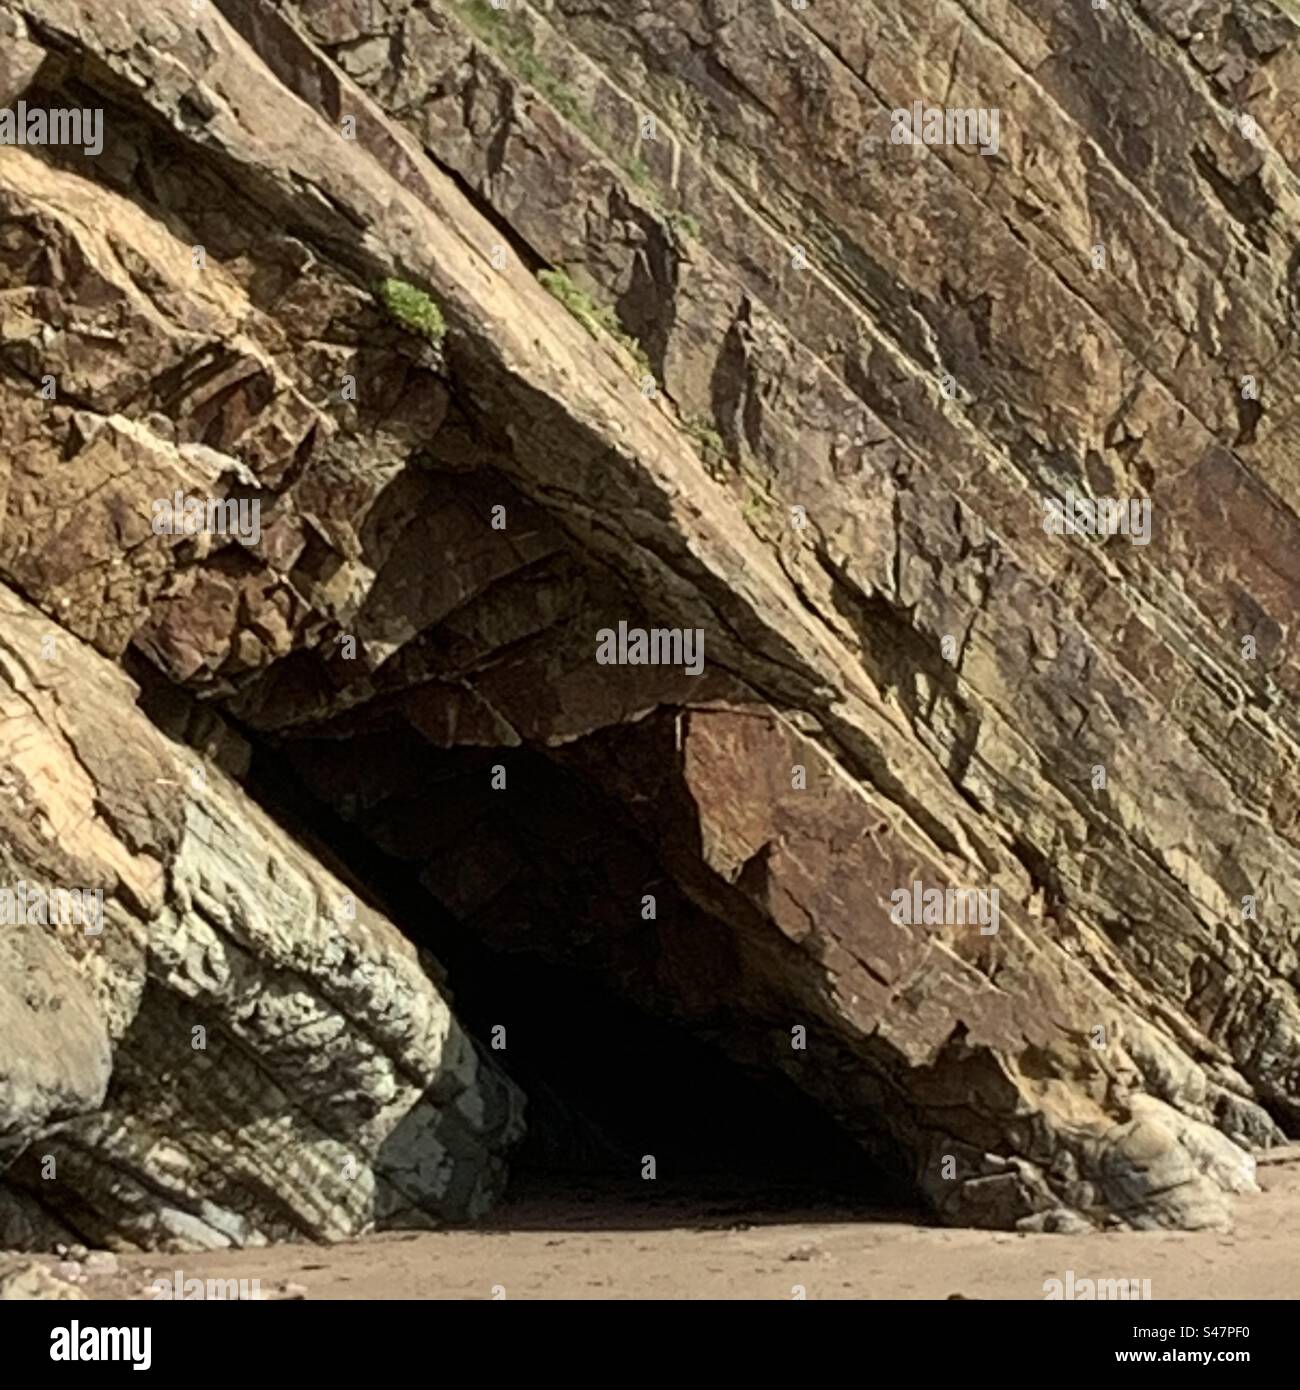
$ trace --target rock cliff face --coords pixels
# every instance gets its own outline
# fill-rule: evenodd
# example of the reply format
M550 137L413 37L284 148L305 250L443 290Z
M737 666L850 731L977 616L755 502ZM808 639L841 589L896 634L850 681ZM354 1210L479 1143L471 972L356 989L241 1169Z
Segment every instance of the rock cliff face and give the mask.
M52 881L102 895L102 910L60 925L50 908L5 931L3 1139L13 1157L0 1198L0 1241L36 1245L72 1235L97 1241L177 1248L257 1244L276 1238L344 1236L369 1227L475 1216L487 1209L505 1177L499 1154L521 1131L520 1097L461 1030L413 946L268 820L218 766L189 761L134 706L132 686L109 662L64 633L6 589L1 595L0 693L6 781L0 849L6 879L30 895Z
M102 930L25 923L0 930L0 1243L238 1244L480 1214L500 1189L524 1107L508 1052L470 1041L416 920L397 923L249 790L256 759L290 776L473 940L580 971L641 1012L691 1030L752 1075L792 1082L948 1221L1029 1229L1216 1225L1254 1185L1253 1150L1300 1131L1300 659L1289 630L1300 596L1296 468L1300 309L1300 22L1266 0L811 0L807 5L711 0L302 0L1 0L0 104L102 112L102 143L0 145L0 743L0 882L103 891ZM1047 527L1050 499L1123 500L1124 534ZM668 663L619 662L619 625L684 637ZM925 110L982 112L982 148L924 138ZM157 526L177 497L230 503L225 529Z

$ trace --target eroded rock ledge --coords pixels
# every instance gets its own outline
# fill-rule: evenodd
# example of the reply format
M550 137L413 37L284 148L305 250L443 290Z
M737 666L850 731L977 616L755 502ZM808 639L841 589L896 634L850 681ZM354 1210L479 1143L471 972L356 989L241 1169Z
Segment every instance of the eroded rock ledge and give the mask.
M167 740L135 707L134 688L119 670L63 632L5 589L0 592L0 731L5 771L0 858L6 883L74 885L104 894L103 920L88 924L7 926L0 1135L14 1159L0 1194L0 1245L47 1244L57 1238L179 1249L295 1238L339 1238L375 1228L474 1217L487 1210L505 1180L504 1153L522 1131L522 1098L457 1025L430 969L396 929L271 822L221 769Z
M1254 1182L1250 1152L1300 1125L1297 924L1294 496L1296 119L1285 97L1300 53L1296 23L1264 3L1202 5L1193 35L1177 5L907 4L822 1L805 11L688 3L513 5L506 21L473 4L144 0L7 2L6 98L104 107L109 138L98 160L72 150L0 148L0 448L8 472L0 554L6 651L57 631L71 667L13 661L12 695L95 814L69 838L31 839L15 811L11 873L62 881L65 853L114 893L102 941L13 938L62 1016L17 1003L7 1219L141 1243L349 1232L372 1220L477 1211L498 1187L519 1098L463 1038L434 984L388 922L343 930L327 905L340 885L260 813L210 756L203 795L161 790L185 759L136 709L112 663L139 661L285 763L469 929L599 974L641 1009L696 1029L748 1069L788 1075L873 1152L904 1155L909 1178L947 1220L1031 1228L1218 1224ZM943 148L863 154L891 106L942 94L1002 106L1005 148L991 161ZM1151 545L1046 535L1042 499L1067 490L1152 499ZM703 630L706 672L597 666L595 633L623 621ZM891 922L891 893L913 881L999 890L997 935ZM152 534L150 504L179 490L260 502L258 543ZM486 774L527 753L583 788L554 838ZM451 328L439 353L385 317L373 292L386 275L428 288ZM555 265L617 315L647 361L578 323L535 277ZM449 810L428 805L427 785L465 747L492 751ZM186 1072L168 1050L196 1009L220 1043ZM141 745L140 766L67 745L73 726ZM52 1207L36 1164L60 1142L66 1178ZM258 1100L236 1136L216 1121L250 1089ZM336 1180L347 1145L372 1184ZM1243 409L1243 374L1264 391Z

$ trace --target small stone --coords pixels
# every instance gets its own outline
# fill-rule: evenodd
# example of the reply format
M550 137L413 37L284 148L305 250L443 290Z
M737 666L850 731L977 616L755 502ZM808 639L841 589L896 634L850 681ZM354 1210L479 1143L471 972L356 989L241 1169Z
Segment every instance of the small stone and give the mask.
M98 1275L103 1276L116 1274L119 1268L117 1258L113 1252L98 1250L89 1252L83 1263L85 1272L90 1275Z
M82 1271L81 1265L74 1260L64 1260L57 1263L54 1267L54 1272L59 1278L75 1282Z
M78 1289L58 1277L43 1265L28 1264L11 1271L0 1279L0 1301L22 1301L83 1299L85 1295Z

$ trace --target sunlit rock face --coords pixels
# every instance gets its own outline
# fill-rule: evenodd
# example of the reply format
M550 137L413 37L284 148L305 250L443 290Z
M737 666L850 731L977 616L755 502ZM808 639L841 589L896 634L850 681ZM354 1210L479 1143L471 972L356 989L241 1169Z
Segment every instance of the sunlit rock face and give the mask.
M597 979L613 998L698 1036L753 1076L793 1084L947 1221L1021 1229L1221 1225L1255 1181L1252 1152L1300 1126L1296 683L1289 628L1300 599L1295 454L1300 27L1265 0L1101 7L1050 0L818 0L804 8L648 0L481 3L29 0L0 6L0 99L85 115L77 142L0 144L0 684L2 881L100 894L102 923L15 922L0 939L0 1244L38 1244L68 1230L122 1246L243 1244L479 1216L501 1190L524 1110L508 1052L461 1021L428 924ZM271 767L430 906L393 914L250 778Z

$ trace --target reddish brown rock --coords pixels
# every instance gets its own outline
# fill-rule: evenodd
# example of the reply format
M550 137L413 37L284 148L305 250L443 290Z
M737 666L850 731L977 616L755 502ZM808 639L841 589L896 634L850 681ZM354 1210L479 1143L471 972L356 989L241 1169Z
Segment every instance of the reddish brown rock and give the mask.
M686 3L477 6L226 0L219 6L31 0L8 21L55 58L5 80L94 93L111 132L102 157L0 148L4 504L0 574L57 629L215 706L422 882L468 933L584 969L648 1012L692 1026L750 1070L788 1076L952 1220L1030 1227L1217 1224L1253 1182L1250 1151L1300 1124L1295 806L1294 502L1296 138L1288 92L1300 30L1262 0L1229 6L1137 6L821 3L800 11ZM892 144L891 110L946 99L1000 110L998 152ZM1148 544L1045 532L1043 500L1070 492L1151 502ZM597 633L620 623L703 632L705 672L598 664ZM150 508L178 490L260 505L257 537L155 535ZM895 920L890 906L912 883L998 894L999 929ZM42 1080L51 1100L29 1129L69 1107L101 1115L103 1039L87 1021L77 1076ZM436 348L384 315L375 290L390 275L428 290L450 329ZM529 797L487 799L493 768L545 767ZM434 808L425 789L441 775L461 799ZM570 309L534 273L558 265Z

